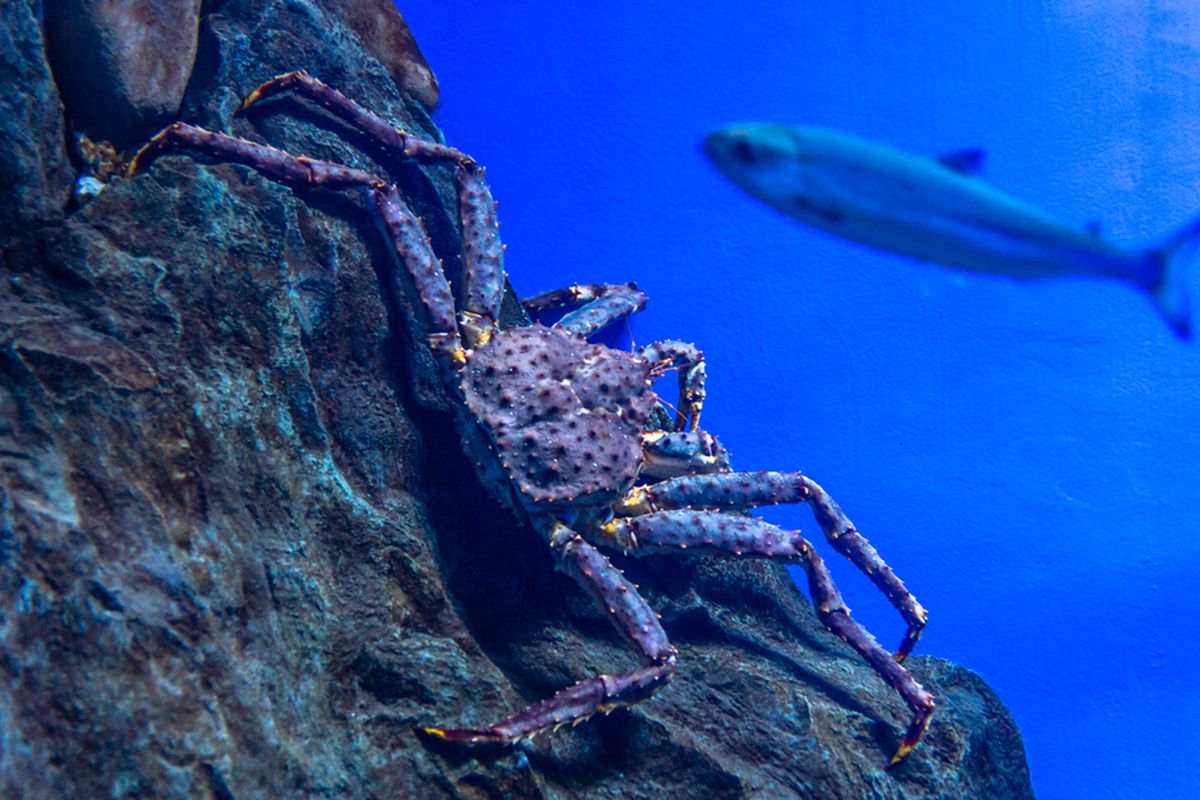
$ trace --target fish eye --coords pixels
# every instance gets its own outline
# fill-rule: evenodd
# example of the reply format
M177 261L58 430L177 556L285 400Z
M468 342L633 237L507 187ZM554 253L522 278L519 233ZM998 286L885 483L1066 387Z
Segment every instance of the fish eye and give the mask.
M733 145L733 155L740 161L747 164L752 164L758 162L757 154L754 148L744 139L738 139Z

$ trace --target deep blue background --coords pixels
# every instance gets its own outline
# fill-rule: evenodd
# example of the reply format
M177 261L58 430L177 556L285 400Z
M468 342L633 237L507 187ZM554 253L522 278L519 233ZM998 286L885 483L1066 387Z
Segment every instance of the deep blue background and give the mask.
M1008 703L1023 731L1039 797L1181 800L1200 796L1200 597L1200 511L1200 344L1175 341L1144 296L1125 286L1081 279L1030 285L954 272L868 251L809 230L754 203L723 182L698 153L700 136L725 122L753 120L825 124L928 154L976 145L988 148L990 180L1078 225L1096 218L1118 242L1150 242L1200 211L1200 7L1191 0L1083 0L996 2L686 2L527 3L400 1L402 10L441 82L444 106L437 116L450 141L486 163L501 215L511 281L524 294L577 281L638 281L652 299L632 330L638 343L669 336L698 342L709 358L710 391L704 422L731 449L740 468L801 468L825 484L932 613L918 652L952 658L980 672ZM898 640L903 626L885 602L848 563L828 554L848 601L884 642ZM818 534L805 509L786 509L769 518Z

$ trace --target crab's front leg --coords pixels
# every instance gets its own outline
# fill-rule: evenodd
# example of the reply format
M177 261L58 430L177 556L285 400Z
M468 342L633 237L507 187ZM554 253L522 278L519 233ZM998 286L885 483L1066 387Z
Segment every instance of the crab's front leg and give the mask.
M674 672L676 654L655 614L637 592L636 588L592 545L561 522L550 525L548 537L561 569L577 581L607 612L619 631L640 650L647 665L630 671L601 675L582 681L485 729L452 729L429 727L420 730L439 739L467 744L499 744L512 743L567 724L580 721L593 714L635 704L649 698L667 683Z
M587 338L612 323L640 311L647 301L646 295L638 289L634 282L626 284L577 284L544 292L520 301L529 314L553 309L578 306L555 323L553 327L558 328L581 338Z
M935 706L934 699L892 655L880 645L870 633L852 618L826 566L811 544L797 532L782 529L758 519L714 511L677 510L656 512L628 518L617 518L602 525L595 535L599 542L626 547L632 555L694 551L728 555L779 558L801 565L806 573L813 604L822 623L831 631L849 644L901 697L913 712L913 717L891 761L896 764L916 746L927 727Z
M654 364L656 375L671 369L678 369L679 398L675 424L676 431L693 431L697 429L705 396L706 368L703 353L693 344L672 340L663 340L638 348L636 355Z

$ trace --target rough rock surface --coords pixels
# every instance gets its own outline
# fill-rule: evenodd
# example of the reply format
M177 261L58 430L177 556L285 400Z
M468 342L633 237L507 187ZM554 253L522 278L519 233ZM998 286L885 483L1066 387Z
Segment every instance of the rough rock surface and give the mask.
M43 44L31 4L26 0L17 0L0 8L5 20L0 30L0 154L0 245L8 249L17 233L28 234L28 229L59 222L74 178L67 155L62 146L64 127L61 103L45 61Z
M462 455L421 347L413 345L388 251L356 196L291 192L240 168L166 157L136 180L117 180L92 202L66 216L63 126L30 4L19 0L0 12L5 103L20 113L0 115L0 140L20 144L5 158L0 298L0 797L420 798L547 797L866 798L1031 798L1020 736L1000 702L972 672L932 658L912 658L912 670L941 700L923 746L894 770L882 769L908 719L901 701L821 626L781 566L660 557L627 565L681 651L678 677L657 699L515 749L473 754L437 748L413 735L413 724L485 724L582 677L635 662L604 617L552 564L543 545L490 501ZM421 105L398 94L388 70L314 0L247 0L220 4L201 24L198 59L180 114L189 121L270 141L298 152L368 165L339 124L284 97L245 118L232 117L240 98L264 78L302 66L401 124L437 136ZM446 256L456 248L449 179L443 170L388 164Z
M439 86L435 75L427 63L403 17L398 11L393 0L323 0L325 8L341 17L349 27L359 35L364 49L386 67L396 83L404 93L418 100L430 111L439 105Z
M43 4L46 45L52 59L54 75L75 130L95 140L110 140L120 145L148 135L177 113L193 67L197 45L197 26L201 0L57 0Z

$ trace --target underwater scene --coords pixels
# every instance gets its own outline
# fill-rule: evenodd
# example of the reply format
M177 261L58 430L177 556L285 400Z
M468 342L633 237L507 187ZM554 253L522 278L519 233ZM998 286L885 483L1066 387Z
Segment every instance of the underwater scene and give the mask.
M1181 0L982 3L450 3L421 0L17 0L0 9L0 531L0 798L840 798L1189 800L1200 795L1199 463L1200 441L1200 8Z
M1187 2L1066 2L1009 3L701 4L629 3L590 15L557 3L495 9L467 28L440 4L405 3L403 10L441 81L445 104L437 118L449 137L488 166L500 207L511 281L521 294L536 291L586 271L590 279L636 280L652 301L632 323L634 342L679 336L702 346L709 366L704 426L720 436L738 468L801 469L823 483L928 610L930 622L915 652L956 660L983 676L1007 704L1022 732L1035 790L1041 798L1195 797L1200 780L1187 766L1200 758L1200 608L1192 566L1198 558L1200 351L1167 324L1147 291L1093 275L1033 282L954 271L865 248L800 224L731 188L700 151L700 137L723 126L747 122L822 126L928 158L979 148L988 154L981 179L1084 234L1095 223L1104 241L1131 248L1154 247L1200 215L1200 8ZM886 599L832 554L830 566L854 614L885 643L902 630ZM812 531L805 510L788 508L767 518Z

